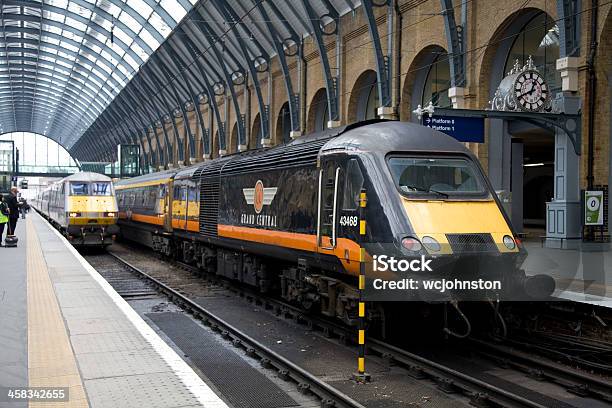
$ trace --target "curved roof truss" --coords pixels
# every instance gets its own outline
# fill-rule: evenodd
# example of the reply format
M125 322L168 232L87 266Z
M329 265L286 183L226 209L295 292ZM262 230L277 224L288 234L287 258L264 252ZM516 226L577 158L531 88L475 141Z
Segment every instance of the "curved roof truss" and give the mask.
M0 6L0 132L27 131L48 135L70 148L100 115L168 36L183 17L190 11L197 0L1 0Z
M254 86L256 99L262 119L260 133L265 138L269 138L269 108L260 88L259 77L264 77L273 58L278 56L284 71L288 70L289 59L301 53L302 39L311 35L323 47L323 36L335 35L335 30L329 31L327 24L338 24L338 17L354 10L362 3L358 0L202 0L192 9L150 59L143 66L137 74L72 148L74 155L90 160L101 159L114 151L114 144L138 139L143 135L148 136L147 130L159 129L147 143L161 145L158 137L165 137L164 152L157 149L156 156L172 160L174 152L168 138L179 144L178 160L183 162L182 136L178 135L176 118L184 116L188 110L196 111L196 120L205 139L204 154L210 154L210 133L204 124L200 104L210 104L209 112L218 124L220 150L224 148L226 130L224 107L219 107L216 97L225 96L238 116L238 144L246 144L245 125L237 95L239 87L247 81ZM297 86L284 74L287 92L294 121L298 118L298 105ZM189 126L186 126L187 140L192 153L194 143ZM329 87L335 82L328 71ZM113 124L113 129L106 129L109 123ZM160 126L161 122L171 126Z

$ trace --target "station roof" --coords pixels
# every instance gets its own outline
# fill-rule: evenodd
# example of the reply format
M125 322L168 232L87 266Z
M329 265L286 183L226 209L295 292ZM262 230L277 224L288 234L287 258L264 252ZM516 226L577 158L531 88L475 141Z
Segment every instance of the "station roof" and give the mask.
M337 17L356 9L360 0L16 0L0 0L0 132L29 131L49 136L60 143L79 159L88 159L83 144L100 149L100 140L107 140L106 148L119 141L134 140L144 129L170 122L171 115L179 116L195 104L225 93L229 83L240 84L253 68L259 73L266 71L271 59L280 51L293 57L300 42L311 34L315 24L325 31L336 25Z
M69 149L114 99L164 41L197 0L0 0L0 134L15 131L29 131L47 135Z
M121 140L138 139L146 129L161 128L163 123L170 124L173 119L194 110L194 104L204 104L218 96L227 94L228 84L239 87L252 72L264 75L272 58L277 55L279 50L289 57L296 55L298 44L313 33L313 25L320 26L322 30L333 30L339 16L355 10L361 4L358 0L200 0L174 29L172 33L109 106L85 132L76 145L68 147L76 157L88 157L82 145L100 145L101 140L108 139L110 145Z

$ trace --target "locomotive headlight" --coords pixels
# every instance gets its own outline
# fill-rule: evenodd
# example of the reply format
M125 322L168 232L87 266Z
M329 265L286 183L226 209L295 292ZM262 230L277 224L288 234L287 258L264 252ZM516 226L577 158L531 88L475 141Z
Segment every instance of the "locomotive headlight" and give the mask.
M431 251L436 252L440 251L441 247L439 243L435 238L428 236L424 236L422 239L422 243L427 249Z
M409 251L416 252L420 251L422 247L421 243L416 238L410 237L406 237L401 240L401 243L402 247Z
M107 217L115 217L116 215L117 214L113 212L109 212L108 214L107 212Z
M73 217L79 217L81 214L77 212L71 212L69 213L69 217L75 218Z
M516 244L514 239L510 236L509 235L505 235L503 238L503 244L510 250L512 250L516 248Z

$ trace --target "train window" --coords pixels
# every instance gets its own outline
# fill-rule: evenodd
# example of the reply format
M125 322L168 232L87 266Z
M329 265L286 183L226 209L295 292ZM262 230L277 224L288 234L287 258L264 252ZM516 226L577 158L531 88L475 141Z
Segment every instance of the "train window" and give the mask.
M358 208L359 204L359 195L364 183L364 178L359 166L357 159L349 159L346 170L345 183L343 195L343 210L354 210Z
M152 208L154 207L157 199L158 193L155 188L151 188L151 189L149 192L149 203Z
M413 196L433 195L445 197L450 195L457 196L469 195L474 196L484 196L487 192L484 181L472 162L463 158L406 157L391 157L388 162L395 182L402 193Z
M92 195L103 196L110 196L111 194L111 186L109 182L95 182L91 184Z
M191 202L196 202L197 200L197 192L195 187L189 187L189 193L188 200Z
M89 186L87 183L83 182L72 182L70 183L71 191L71 195L74 196L84 196L89 195Z

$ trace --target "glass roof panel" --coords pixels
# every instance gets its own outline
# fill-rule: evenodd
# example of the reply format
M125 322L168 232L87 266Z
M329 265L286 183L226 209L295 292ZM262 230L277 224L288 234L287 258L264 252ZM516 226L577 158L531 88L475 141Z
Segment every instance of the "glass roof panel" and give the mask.
M74 143L127 83L187 13L180 0L33 0L23 4L16 0L0 1L4 15L3 26L12 28L3 32L0 55L6 62L0 64L0 87L0 94L10 94L13 105L13 123L3 122L4 129L25 128L49 121L48 134ZM58 101L62 100L61 95L69 89L81 90L81 98L71 99L72 109L62 111L66 105L53 101L52 95L56 93ZM56 110L42 121L33 105L39 102ZM24 85L18 90L17 85L28 80L28 89L32 88L35 99L24 92ZM33 108L23 110L24 104ZM69 82L74 82L75 86L67 86ZM32 127L32 131L44 131ZM42 91L37 93L38 86Z

